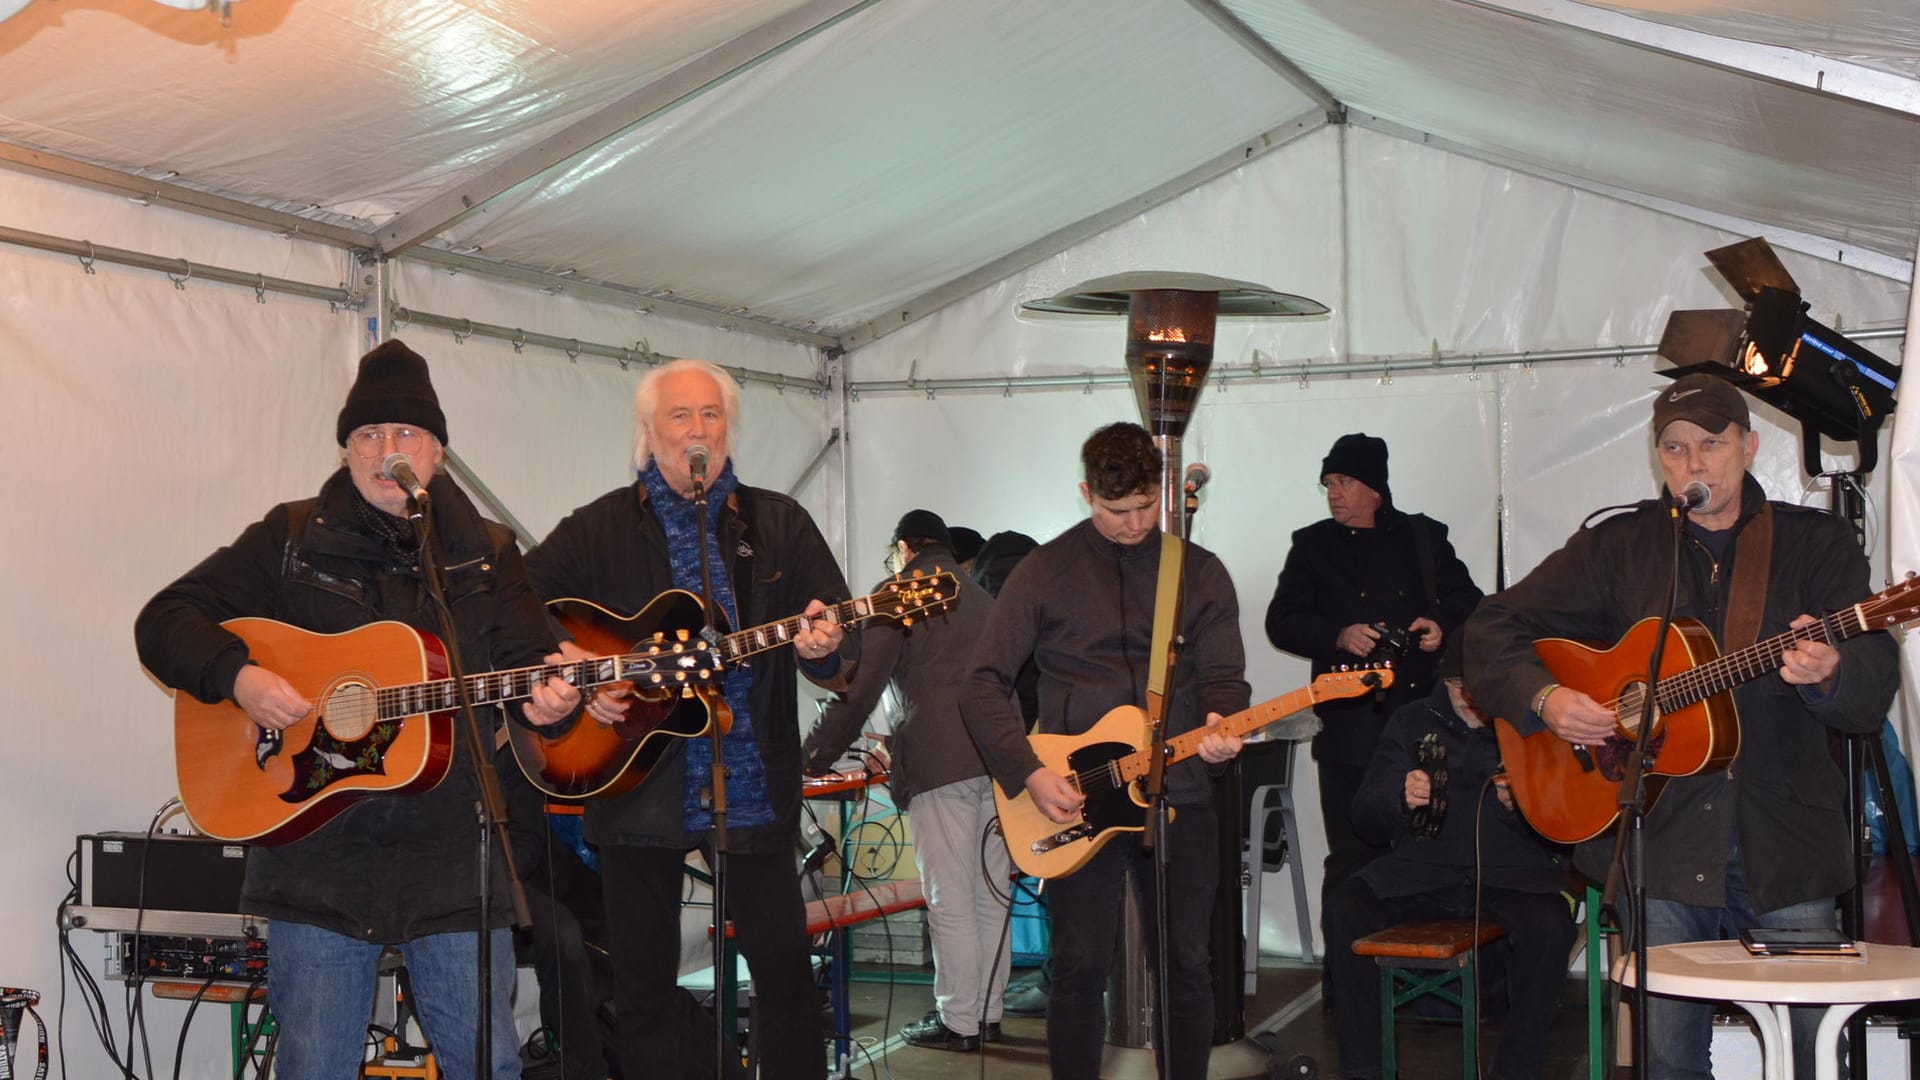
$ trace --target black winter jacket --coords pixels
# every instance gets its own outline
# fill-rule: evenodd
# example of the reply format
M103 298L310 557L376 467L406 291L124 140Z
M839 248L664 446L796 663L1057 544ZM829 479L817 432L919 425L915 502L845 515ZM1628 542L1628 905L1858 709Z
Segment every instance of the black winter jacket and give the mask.
M674 587L664 529L651 511L647 489L639 481L603 495L570 514L526 557L533 588L545 599L583 598L624 616L637 612L659 593ZM723 565L713 569L731 576L742 629L798 615L814 597L830 604L848 600L849 590L828 545L803 507L785 494L741 485L721 515ZM775 818L768 825L728 830L731 849L748 853L786 852L798 842L802 771L796 671L807 672L789 646L754 655L748 661L753 674L749 704ZM688 833L683 826L684 744L669 749L646 780L627 793L589 801L585 819L586 836L594 843L689 849L702 841L703 833ZM859 653L859 633L850 632L844 637L837 671L808 679L829 690L844 689Z
M1734 689L1742 738L1730 770L1668 781L1646 821L1647 895L1707 907L1724 907L1726 868L1737 837L1745 879L1757 913L1838 894L1854 883L1844 802L1847 785L1827 750L1828 730L1864 733L1878 731L1898 684L1898 646L1887 634L1872 633L1844 642L1832 695L1824 699L1766 673ZM1531 710L1533 696L1554 679L1534 653L1532 641L1553 635L1611 645L1638 620L1659 614L1664 604L1671 535L1669 516L1656 500L1582 530L1513 587L1485 601L1466 627L1467 683L1482 708L1529 732L1543 729ZM1824 615L1867 598L1869 566L1846 522L1821 511L1775 501L1770 574L1759 638L1782 634L1799 614ZM1743 483L1742 510L1724 558L1717 560L1697 537L1684 543L1676 616L1698 619L1721 641L1739 540L1766 498L1750 474ZM1578 848L1575 861L1589 876L1604 874L1611 833Z
M1144 705L1162 539L1157 532L1138 545L1122 546L1103 538L1087 520L1037 549L1016 567L995 602L989 623L975 650L962 699L963 714L991 774L1006 793L1017 795L1040 762L1031 749L1015 695L1016 676L1030 656L1038 668L1039 733L1083 734L1115 707ZM1209 710L1228 715L1246 708L1249 702L1236 596L1226 568L1214 554L1189 543L1185 558L1185 599L1179 631L1187 639L1175 677L1166 730L1171 737L1204 725ZM1206 764L1195 756L1167 770L1167 800L1173 806L1206 806L1211 798Z
M1447 538L1447 526L1424 515L1409 515L1391 507L1382 507L1372 529L1354 529L1328 518L1296 531L1266 615L1268 640L1277 648L1309 660L1315 677L1344 664L1358 664L1366 659L1341 651L1335 642L1348 625L1381 622L1394 629L1404 629L1417 617L1432 618L1448 636L1457 632L1482 595ZM1373 694L1314 706L1324 725L1311 744L1315 759L1362 767L1370 760L1388 716L1405 704L1422 700L1431 688L1439 652L1423 652L1416 645L1395 663L1395 684L1378 701ZM1416 536L1424 529L1432 552L1434 602L1427 594Z
M140 659L159 680L209 703L227 698L248 655L246 645L218 623L241 616L268 617L319 633L339 633L388 618L437 635L438 625L417 566L398 562L361 525L352 504L352 480L344 468L329 478L315 499L280 505L149 601L135 621ZM374 797L358 803L302 840L250 851L241 905L245 912L304 923L369 941L395 944L430 934L473 929L478 919L473 772L465 750L456 738L450 770L438 786L423 794ZM511 530L485 520L450 479L432 480L433 518L449 568L449 597L469 674L538 663L555 648L550 625L528 583ZM496 859L492 925L505 925L511 915L503 868ZM484 730L491 730L499 710L487 706L479 717ZM516 705L507 712L523 723Z

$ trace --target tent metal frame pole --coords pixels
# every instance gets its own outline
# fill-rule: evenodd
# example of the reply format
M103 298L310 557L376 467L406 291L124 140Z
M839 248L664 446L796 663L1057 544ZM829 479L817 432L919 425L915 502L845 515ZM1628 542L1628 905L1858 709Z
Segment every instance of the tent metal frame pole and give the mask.
M415 247L394 258L400 261L426 264L451 272L465 272L514 284L529 286L551 295L564 294L583 300L626 308L647 315L656 315L726 330L820 348L838 347L838 339L816 331L786 325L745 313L659 295L654 291L582 279L574 275L545 271L435 248Z
M1656 53L1793 88L1909 116L1920 116L1920 80L1844 60L1786 47L1737 40L1644 19L1569 0L1453 0L1458 3L1543 24L1573 29Z
M1320 106L1330 123L1339 123L1344 116L1347 107L1333 93L1297 65L1269 40L1251 27L1217 0L1187 0L1189 5L1219 28L1250 54Z
M162 256L75 240L0 225L0 242L73 257L91 274L93 263L102 262L164 273L183 290L190 281L209 281L254 289L259 300L264 303L266 293L277 293L324 301L339 308L356 309L366 300L366 293L353 291L344 286L328 286Z
M1354 111L1347 116L1348 125L1426 146L1578 190L1742 236L1764 236L1775 246L1870 273L1907 285L1913 276L1914 263L1894 256L1809 233L1803 233L1561 173L1505 155L1460 144L1446 138L1370 114Z
M1252 362L1246 367L1215 366L1208 376L1209 382L1298 381L1346 376L1438 373L1607 359L1622 363L1629 357L1655 356L1657 345L1599 346L1586 348L1316 362L1281 362L1261 359L1257 351ZM1130 386L1130 375L1120 370L1079 374L888 380L876 380L849 383L848 394L856 402L862 394L919 393L931 399L946 391L991 391L1009 394L1016 389L1078 389L1090 392L1096 386ZM1905 325L1846 333L1854 341L1897 339L1906 337Z
M656 117L679 106L794 45L821 32L879 0L813 0L732 39L507 158L479 176L463 180L377 229L379 245L389 256L407 250L445 230L513 188L576 159Z
M589 355L617 361L624 368L636 362L654 366L680 358L639 346L633 347L615 346L569 338L401 307L395 307L392 313L392 325L386 330L391 336L409 324L451 331L458 345L472 335L515 344L516 350L529 345L561 352L576 360L580 355ZM811 378L718 364L739 382L771 385L783 391L791 389L819 397L828 391L828 382L818 377Z

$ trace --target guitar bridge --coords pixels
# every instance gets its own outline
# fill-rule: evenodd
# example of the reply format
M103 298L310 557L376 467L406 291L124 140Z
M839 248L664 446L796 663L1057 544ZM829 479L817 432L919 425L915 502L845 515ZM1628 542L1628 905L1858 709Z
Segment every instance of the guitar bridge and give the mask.
M1065 845L1088 838L1095 832L1090 823L1083 821L1058 832L1037 839L1029 847L1034 854L1043 854Z

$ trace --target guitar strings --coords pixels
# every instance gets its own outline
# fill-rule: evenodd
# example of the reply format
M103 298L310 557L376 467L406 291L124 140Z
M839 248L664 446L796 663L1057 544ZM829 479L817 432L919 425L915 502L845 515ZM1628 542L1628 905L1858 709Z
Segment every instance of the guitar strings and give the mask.
M1817 640L1830 645L1849 638L1844 627L1853 609L1847 609L1713 660L1660 682L1657 706L1662 713L1682 708L1779 668L1787 650L1800 641ZM1622 718L1622 723L1633 731L1638 719L1628 722L1624 711L1631 704L1636 717L1642 689L1637 688L1601 705ZM1725 671L1734 672L1730 677L1721 675Z

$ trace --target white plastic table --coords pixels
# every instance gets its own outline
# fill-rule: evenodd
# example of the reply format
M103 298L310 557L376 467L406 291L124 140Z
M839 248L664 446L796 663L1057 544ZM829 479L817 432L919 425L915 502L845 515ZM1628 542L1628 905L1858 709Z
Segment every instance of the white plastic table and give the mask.
M1827 1005L1815 1040L1817 1080L1837 1080L1837 1045L1846 1022L1866 1004L1920 998L1920 949L1861 942L1859 960L1752 956L1738 941L1706 941L1655 946L1648 951L1648 988L1651 993L1696 999L1733 1001L1753 1016L1762 1038L1764 1074L1770 1080L1791 1080L1794 1070L1788 1006ZM1624 986L1634 986L1633 955L1624 953L1615 965L1614 978Z

